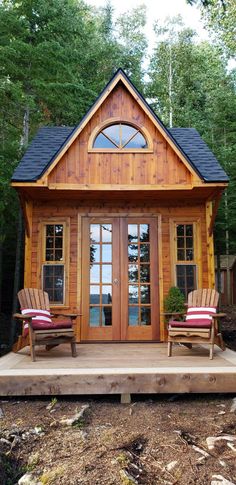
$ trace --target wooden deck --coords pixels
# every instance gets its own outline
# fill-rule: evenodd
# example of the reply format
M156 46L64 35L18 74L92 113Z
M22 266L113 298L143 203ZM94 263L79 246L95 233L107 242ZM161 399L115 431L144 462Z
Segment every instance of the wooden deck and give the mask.
M22 349L18 354L10 353L0 359L0 396L65 395L122 394L151 393L193 393L236 392L236 353L229 350L223 352L215 346L214 358L211 362L208 357L209 353L208 347L196 346L192 351L180 346L174 346L172 358L168 358L166 344L148 343L131 343L125 344L119 343L95 344L81 344L77 346L78 352L77 358L72 358L69 346L62 345L47 352L41 347L36 348L36 362L32 362L29 355L29 348Z

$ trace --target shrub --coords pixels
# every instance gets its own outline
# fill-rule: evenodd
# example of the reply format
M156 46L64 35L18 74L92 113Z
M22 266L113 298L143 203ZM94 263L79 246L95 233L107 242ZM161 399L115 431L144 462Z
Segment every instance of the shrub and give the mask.
M164 300L164 308L165 312L170 313L181 312L185 312L185 307L184 302L185 304L185 298L183 294L178 287L171 287L167 295Z

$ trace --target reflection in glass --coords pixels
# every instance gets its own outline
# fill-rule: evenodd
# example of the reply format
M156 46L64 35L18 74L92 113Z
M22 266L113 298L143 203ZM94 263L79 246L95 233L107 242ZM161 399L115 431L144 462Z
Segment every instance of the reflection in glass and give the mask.
M133 303L138 303L138 286L134 285L129 285L129 303L135 304Z
M91 268L90 269L90 282L93 283L99 283L100 281L100 265L96 264L94 266L93 264Z
M112 307L110 306L103 306L102 309L102 326L111 326L112 324Z
M96 262L96 263L100 262L100 245L96 244L97 245L94 244L90 245L90 263L92 263Z
M128 246L128 258L129 262L134 262L138 261L138 246L133 244L132 244Z
M180 248L184 248L184 238L183 237L179 237L178 239L177 237L177 247Z
M102 303L105 304L111 304L112 302L112 286L107 286L103 285L102 288Z
M186 236L193 237L193 224L189 224L187 225L186 226Z
M63 241L61 237L56 237L55 240L55 248L61 248L62 250L63 242Z
M60 249L56 249L55 252L55 261L61 261L62 259L62 250Z
M137 149L141 148L142 149L147 148L147 143L145 139L141 133L137 133L125 146L125 148L132 148Z
M100 302L100 286L96 285L98 286L90 286L90 304L99 304Z
M140 287L141 297L141 303L148 304L150 304L150 285L143 285Z
M106 264L102 265L102 283L111 283L112 281L112 265L111 265Z
M177 226L177 236L184 236L184 225L182 224L178 225Z
M119 146L120 142L120 125L111 125L109 126L103 130L104 133L110 138L111 138L114 143L118 146ZM113 147L114 149L114 146Z
M138 282L138 265L133 265L133 264L128 266L128 274L129 282Z
M187 237L186 240L186 247L188 248L192 248L193 246L193 238L189 237Z
M149 242L149 224L141 224L140 227L140 241L143 242Z
M136 224L129 224L128 227L128 242L138 242L138 225Z
M46 240L46 248L53 248L53 238L51 237L47 237Z
M141 307L141 325L151 325L151 309L148 307Z
M193 259L193 249L187 249L186 252L186 260L188 261L192 261Z
M111 242L112 238L112 225L110 224L102 224L102 242Z
M140 247L140 261L143 262L149 262L150 258L150 254L149 253L150 249L150 245L148 244L141 244Z
M100 323L100 307L90 307L90 314L89 323L90 327L99 327Z
M54 227L56 226L52 225L46 225L46 236L54 236Z
M102 261L105 262L111 262L112 260L112 245L110 244L103 244L102 247Z
M43 265L43 290L49 293L49 298L51 302L58 303L63 303L64 287L64 265Z
M140 308L136 307L129 306L129 326L137 326L139 322L139 309Z
M148 264L142 264L140 267L140 282L150 282L150 265Z
M122 146L129 141L131 137L137 133L137 129L129 125L122 125L122 129L121 144ZM126 146L127 148L127 145Z
M116 146L105 136L101 133L96 137L96 138L93 145L94 148L116 148Z
M100 225L98 224L90 224L90 236L91 242L100 242Z
M184 261L185 259L185 253L184 249L178 249L177 252L177 259L180 261Z

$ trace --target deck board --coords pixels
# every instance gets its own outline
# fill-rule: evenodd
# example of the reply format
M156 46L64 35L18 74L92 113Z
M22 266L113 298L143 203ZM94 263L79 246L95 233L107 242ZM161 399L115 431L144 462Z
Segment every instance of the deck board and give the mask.
M209 350L207 346L196 346L191 350L178 346L174 346L172 358L168 358L166 344L149 343L107 344L99 344L81 344L77 346L78 354L77 358L71 358L70 346L62 345L47 352L41 347L36 348L36 362L32 362L29 355L29 348L22 349L18 354L10 353L0 359L0 396L42 395L95 394L151 393L194 392L236 392L236 353L227 349L224 353L216 347L213 360L208 360Z

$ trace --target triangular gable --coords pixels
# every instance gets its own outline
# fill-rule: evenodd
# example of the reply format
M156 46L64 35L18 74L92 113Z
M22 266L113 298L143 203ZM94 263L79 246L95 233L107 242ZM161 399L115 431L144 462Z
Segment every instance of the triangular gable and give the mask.
M181 148L168 130L154 112L126 75L122 69L119 69L101 93L93 105L82 119L78 126L76 126L69 137L54 158L46 168L43 174L37 182L45 184L50 173L56 166L63 156L95 114L99 108L104 102L110 94L121 81L131 95L140 106L153 123L176 154L190 172L197 183L201 182L202 178L197 169L183 152Z

